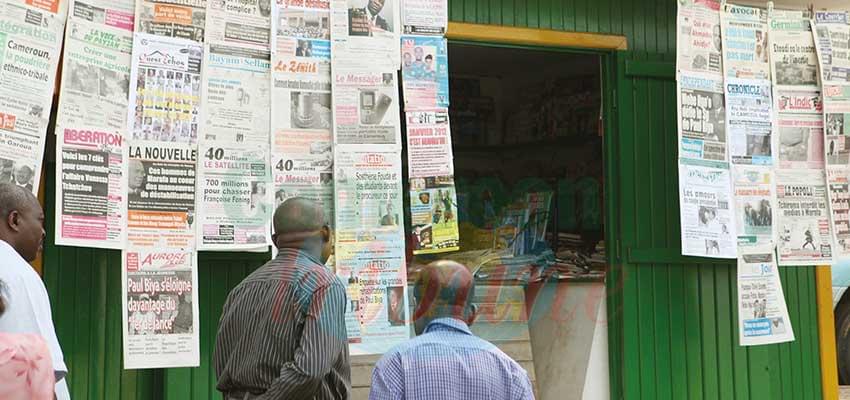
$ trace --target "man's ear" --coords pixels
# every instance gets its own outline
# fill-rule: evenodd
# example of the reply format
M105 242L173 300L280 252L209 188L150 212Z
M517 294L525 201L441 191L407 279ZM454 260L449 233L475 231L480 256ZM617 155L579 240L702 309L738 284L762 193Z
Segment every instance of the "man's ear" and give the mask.
M20 231L20 220L21 216L18 210L11 210L8 215L6 222L11 230L16 232Z
M331 239L331 235L330 228L327 226L323 226L321 229L321 233L323 242L328 243L330 243Z
M467 325L471 326L475 321L477 318L479 310L479 308L477 304L474 303L469 306L467 317L466 320Z

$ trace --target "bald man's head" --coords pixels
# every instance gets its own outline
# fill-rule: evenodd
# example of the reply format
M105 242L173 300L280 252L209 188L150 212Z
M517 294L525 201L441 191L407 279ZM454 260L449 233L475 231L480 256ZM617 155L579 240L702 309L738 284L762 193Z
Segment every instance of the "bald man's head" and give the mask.
M314 254L318 258L323 258L322 262L326 261L326 247L329 242L330 232L324 221L325 217L322 207L316 202L300 197L294 197L285 201L278 206L273 216L273 225L275 234L274 241L277 248L299 248Z
M30 261L34 260L43 244L44 232L43 227L44 215L36 197L24 188L10 183L1 183L0 188L0 228L0 239L12 246L25 260Z
M414 287L414 295L417 301L417 306L414 316L414 323L417 334L421 334L430 322L439 318L455 318L470 324L475 320L475 309L473 305L474 285L474 277L467 267L457 262L448 260L440 260L427 265L420 273Z

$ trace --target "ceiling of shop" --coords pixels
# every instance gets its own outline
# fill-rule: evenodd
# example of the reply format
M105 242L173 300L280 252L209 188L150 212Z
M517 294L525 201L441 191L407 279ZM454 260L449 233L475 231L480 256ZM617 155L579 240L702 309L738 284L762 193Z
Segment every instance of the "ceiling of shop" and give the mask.
M585 54L578 54L556 51L545 51L495 47L449 44L449 67L452 74L472 74L480 76L507 77L532 76L536 77L599 74L598 56Z

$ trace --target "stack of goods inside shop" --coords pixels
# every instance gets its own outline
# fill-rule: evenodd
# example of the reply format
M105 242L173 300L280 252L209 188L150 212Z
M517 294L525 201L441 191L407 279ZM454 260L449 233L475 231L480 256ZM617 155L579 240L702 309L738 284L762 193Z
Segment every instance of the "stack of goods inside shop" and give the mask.
M451 136L454 153L460 252L414 256L409 272L414 275L418 267L436 259L460 260L476 272L478 279L532 281L550 278L598 280L605 276L606 264L604 233L603 166L601 112L602 104L598 56L537 50L478 46L449 43L450 105Z

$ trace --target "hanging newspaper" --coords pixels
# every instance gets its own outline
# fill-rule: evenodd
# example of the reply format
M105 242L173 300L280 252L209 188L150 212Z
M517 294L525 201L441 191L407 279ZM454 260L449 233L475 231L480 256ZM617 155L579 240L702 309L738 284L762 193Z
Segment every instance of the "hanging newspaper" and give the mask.
M413 110L437 108L447 108L449 104L449 96L447 42L443 37L429 37L403 36L401 40L402 62L402 79L405 104L405 110Z
M269 53L265 50L214 44L205 44L205 62L203 79L201 117L204 140L237 143L269 144L270 63Z
M392 145L400 147L400 137L398 103L398 89L395 70L391 68L381 69L346 69L333 67L333 105L334 139L335 145L351 145L355 144L378 145Z
M268 246L271 242L269 224L272 212L268 187L271 183L271 172L269 167L267 146L216 142L202 142L199 148L202 159L199 164L197 197L199 250L221 250L254 249Z
M203 43L206 18L205 19L207 0L136 0L136 21L135 28L137 32L164 37L180 38Z
M815 12L815 27L814 31L816 38L815 42L820 62L821 80L823 84L850 83L850 20L847 12Z
M826 138L825 145L827 166L833 166L847 168L850 163L850 85L846 86L832 85L823 85L823 107Z
M399 62L399 0L330 0L331 34L334 53L339 54L335 61L349 65L385 67L397 69Z
M206 27L204 42L214 44L222 44L268 50L270 45L270 34L271 0L213 0L207 2L206 18L211 22Z
M55 79L63 36L64 18L46 11L15 3L0 2L0 183L14 183L37 194L41 172L46 133L53 97Z
M448 25L448 0L402 0L402 9L401 14L404 34L444 36Z
M773 249L769 246L758 247L739 254L737 272L738 300L738 314L739 338L741 346L762 345L794 341L793 331L788 313Z
M723 258L736 258L735 221L731 193L731 180L728 168L714 168L706 166L684 164L680 162L679 168L681 239L683 255Z
M725 84L726 114L728 131L729 135L731 160L733 164L762 165L774 165L772 130L772 119L771 85L770 81L727 78Z
M61 0L18 0L18 4L25 4L41 11L46 11L57 16L58 18L65 19L67 10L67 1Z
M726 78L738 78L766 80L770 80L770 69L768 61L767 13L755 8L726 4L725 9L721 16L723 31L723 63Z
M297 73L305 73L330 72L320 70L315 63L330 63L330 17L329 4L327 0L276 0L272 10L271 31L273 35L272 44L272 54L281 57L276 59L275 66L281 60L280 72Z
M459 250L459 238L456 193L453 176L435 176L437 177L410 178L410 192L411 234L413 242L413 254L426 254L446 252Z
M129 147L128 176L128 243L132 246L164 248L182 248L187 249L195 247L195 231L194 227L196 150L189 144L136 141L130 141Z
M131 248L122 252L123 349L124 369L191 367L199 366L200 357L199 344L199 325L197 252L186 249L141 249Z
M777 178L777 249L779 265L818 265L829 264L833 257L829 212L827 205L825 178L823 170L803 170L797 171L780 169L776 172Z
M824 169L824 143L822 109L823 105L819 90L809 89L788 89L786 90L775 90L775 109L777 113L777 126L779 134L779 169Z
M274 137L273 151L271 161L274 184L275 207L291 197L304 197L317 202L322 205L329 225L333 226L334 205L333 200L333 159L332 144L330 132L320 133L298 134L290 135L284 131Z
M337 243L344 243L355 240L361 236L358 232L377 236L377 241L396 240L401 238L403 221L402 216L402 175L400 169L401 162L396 151L373 152L363 151L336 152L335 178Z
M72 0L71 3L69 22L74 19L112 27L131 32L134 30L135 8L135 1L127 0L110 1L108 0Z
M848 185L848 169L846 166L838 167L831 167L827 166L826 171L828 195L830 208L830 215L832 224L831 229L834 236L835 252L835 258L843 258L850 253L850 191Z
M678 2L677 33L677 71L682 72L701 72L722 75L721 44L720 2L715 0L683 0Z
M171 142L195 143L198 135L198 117L200 104L202 45L183 39L169 38L137 33L134 37L133 57L128 116L128 130L132 139Z
M787 86L803 86L814 87L818 86L817 74L818 64L810 22L801 15L796 18L780 18L772 15L770 22L770 54L771 70L774 84L777 89Z
M123 132L126 126L132 45L132 31L84 21L76 18L70 18L68 22L62 74L62 85L60 91L57 125L62 126L103 127L113 131Z
M733 166L733 177L737 234L738 247L768 245L774 243L775 237L774 221L772 211L776 203L775 194L775 181L772 168L766 167Z
M679 137L679 157L684 159L712 161L719 163L727 162L727 150L725 122L726 116L724 98L723 80L721 76L715 76L680 73L678 81Z
M123 249L126 239L127 211L126 206L127 181L126 144L118 131L64 128L58 131L57 140L56 175L58 182L55 193L57 209L55 237L55 244L62 245L117 249Z
M412 178L418 178L453 175L453 158L449 120L449 114L447 109L435 109L433 110L413 111L405 113L407 136L408 176Z

